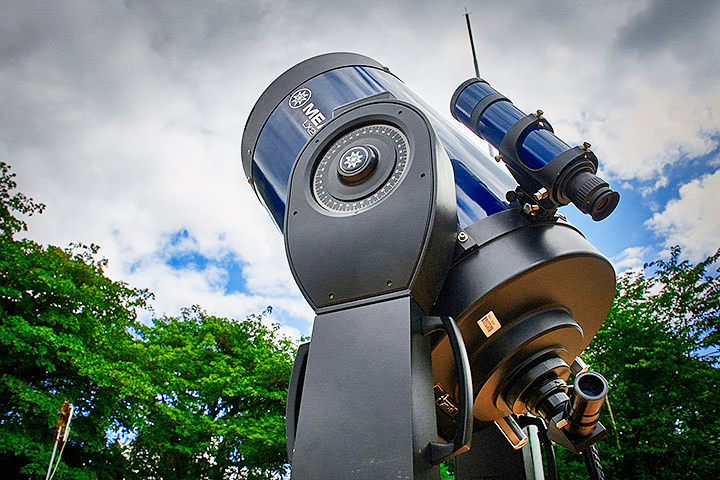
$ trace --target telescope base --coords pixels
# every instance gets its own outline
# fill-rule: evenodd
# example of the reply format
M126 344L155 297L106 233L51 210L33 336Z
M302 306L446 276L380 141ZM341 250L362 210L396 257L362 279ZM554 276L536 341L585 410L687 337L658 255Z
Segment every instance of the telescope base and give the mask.
M439 480L439 468L430 464L421 453L428 442L437 440L430 346L422 331L423 312L408 296L400 298L323 314L316 317L309 351L295 438L291 480L344 479L373 480L382 479Z

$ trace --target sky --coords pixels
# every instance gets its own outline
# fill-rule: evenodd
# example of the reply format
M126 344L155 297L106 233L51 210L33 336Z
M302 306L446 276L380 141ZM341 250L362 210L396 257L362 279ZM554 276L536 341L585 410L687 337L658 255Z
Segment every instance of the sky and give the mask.
M285 258L282 237L246 181L238 153L243 128L254 103L273 80L296 63L322 53L347 50L377 59L448 119L450 97L458 85L475 74L463 14L470 10L481 75L525 112L542 109L559 137L574 146L588 140L600 161L600 174L622 195L619 207L606 221L596 223L567 206L563 211L621 272L669 255L669 246L680 245L684 259L699 261L720 247L720 5L716 0L604 2L578 1L331 1L302 2L280 1L79 1L35 2L0 0L0 159L13 167L21 191L48 206L42 215L29 218L29 238L61 247L76 242L101 245L100 254L109 260L107 276L155 292L153 315L177 315L182 307L198 304L210 313L239 319L273 305L273 317L291 337L310 334L313 314L294 283Z

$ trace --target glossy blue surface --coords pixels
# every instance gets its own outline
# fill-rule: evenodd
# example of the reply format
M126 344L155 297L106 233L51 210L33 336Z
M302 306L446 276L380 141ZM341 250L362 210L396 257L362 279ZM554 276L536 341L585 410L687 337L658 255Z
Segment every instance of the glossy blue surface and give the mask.
M455 105L451 106L454 116L474 132L497 148L501 145L504 136L515 123L527 115L511 103L503 100L491 104L480 117L475 125L471 125L471 114L474 107L487 96L498 92L486 83L473 83L465 88L458 97ZM531 169L539 169L546 165L558 155L570 148L567 144L543 127L537 126L526 135L518 148L518 156L525 166Z
M268 119L258 138L253 159L253 181L258 193L278 226L282 229L288 184L293 164L305 145L313 137L311 132L315 125L309 122L308 114L321 115L325 118L316 129L322 128L332 116L333 109L345 104L380 93L389 91L399 99L413 104L422 110L430 121L453 164L455 176L459 223L462 228L509 207L505 199L505 193L517 186L508 172L494 162L473 142L463 135L458 124L438 114L394 76L382 70L368 67L344 67L320 74L294 89L275 109ZM291 109L290 100L294 93L303 88L309 89L312 93L306 104Z

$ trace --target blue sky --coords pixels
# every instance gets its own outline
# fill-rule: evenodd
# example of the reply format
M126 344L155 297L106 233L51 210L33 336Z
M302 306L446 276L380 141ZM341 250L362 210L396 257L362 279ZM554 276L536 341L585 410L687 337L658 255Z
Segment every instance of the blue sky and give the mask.
M437 110L450 118L448 103L456 86L474 74L462 13L470 9L482 75L525 112L541 108L561 138L573 145L590 142L601 163L602 174L623 196L612 217L597 224L568 206L564 212L622 272L667 254L671 245L680 244L687 259L699 260L720 246L720 96L720 3L714 1L677 2L668 0L625 2L558 1L554 2L409 1L365 2L214 1L202 2L71 1L48 4L4 0L0 25L0 158L14 166L22 191L49 206L43 215L31 219L29 236L41 242L64 246L71 242L97 243L110 262L109 276L155 292L154 314L178 314L180 307L199 304L211 313L239 318L273 305L273 317L291 335L309 334L313 315L295 286L286 264L281 236L245 181L238 153L244 123L260 93L283 71L310 56L335 51L353 51L380 60Z

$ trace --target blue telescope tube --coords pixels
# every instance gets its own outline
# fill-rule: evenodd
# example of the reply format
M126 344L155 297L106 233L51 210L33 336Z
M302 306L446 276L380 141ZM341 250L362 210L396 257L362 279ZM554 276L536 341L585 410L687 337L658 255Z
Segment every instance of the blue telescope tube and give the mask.
M492 87L483 81L471 84L459 93L452 106L452 113L454 117L467 126L474 132L497 148L502 144L503 139L512 126L527 115L516 107ZM534 170L542 168L559 155L572 148L556 136L546 126L539 124L530 130L522 140L517 150L519 158L527 168ZM498 100L490 104L477 119L472 118L473 109L491 95Z
M398 99L413 104L426 115L451 160L455 175L458 222L460 228L464 228L484 218L510 208L505 193L516 188L517 184L511 175L483 152L480 145L470 140L459 125L436 112L395 76L371 59L357 54L335 53L312 58L293 67L278 78L261 96L251 114L244 132L241 150L246 175L278 227L282 229L289 177L296 158L315 133L329 122L336 108L375 95L388 92ZM290 103L298 92L305 92L297 103Z

